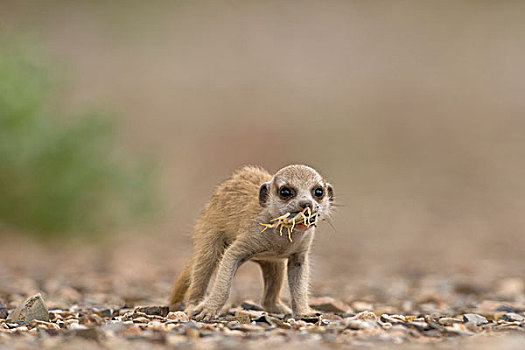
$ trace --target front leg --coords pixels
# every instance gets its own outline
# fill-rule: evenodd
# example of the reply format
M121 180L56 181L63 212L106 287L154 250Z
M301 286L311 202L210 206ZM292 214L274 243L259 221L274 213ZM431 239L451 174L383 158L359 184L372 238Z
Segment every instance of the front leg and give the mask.
M226 250L220 263L216 279L210 295L199 305L194 310L195 318L198 320L209 320L217 315L226 302L229 296L233 278L239 266L243 263L251 258L255 253L251 243L243 240L240 240L235 242Z
M308 294L309 272L308 251L294 254L289 257L287 266L288 274L289 287L291 295L291 304L294 317L298 317L306 315L312 312L308 304Z

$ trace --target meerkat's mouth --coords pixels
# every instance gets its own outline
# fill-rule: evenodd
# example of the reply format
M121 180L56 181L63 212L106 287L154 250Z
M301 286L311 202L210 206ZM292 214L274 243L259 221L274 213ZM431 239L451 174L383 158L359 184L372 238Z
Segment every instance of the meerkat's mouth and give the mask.
M305 231L312 226L316 226L318 222L319 218L319 212L312 213L311 209L308 207L301 211L291 213L289 212L279 217L272 219L270 224L260 223L259 224L265 227L261 232L261 233L265 231L269 228L275 228L279 227L281 237L283 233L283 227L286 227L288 231L288 237L291 243L292 241L291 234L295 228Z

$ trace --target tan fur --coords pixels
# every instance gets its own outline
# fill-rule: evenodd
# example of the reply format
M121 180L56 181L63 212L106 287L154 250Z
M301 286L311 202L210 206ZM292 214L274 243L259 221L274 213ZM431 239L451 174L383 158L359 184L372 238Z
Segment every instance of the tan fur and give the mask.
M262 227L258 223L268 223L271 219L288 212L297 212L303 208L299 206L309 201L322 218L329 215L333 194L331 186L312 168L301 165L291 165L280 170L273 177L263 169L255 167L245 167L234 173L232 177L219 186L196 224L193 234L194 251L191 259L174 285L169 304L186 301L188 313L196 313L198 319L208 319L217 315L229 296L231 284L236 271L241 264L248 260L256 261L262 269L265 286L262 304L267 311L275 313L287 313L291 310L280 301L280 292L285 270L286 258L292 310L295 316L311 313L308 304L308 254L315 230L315 226L306 230L296 229L292 232L293 241L279 234L279 230L270 229L261 234ZM294 194L292 198L281 198L278 191L283 185L293 189ZM209 296L203 299L212 274L218 269L216 280ZM323 198L316 198L313 194L313 189L322 187L325 194Z

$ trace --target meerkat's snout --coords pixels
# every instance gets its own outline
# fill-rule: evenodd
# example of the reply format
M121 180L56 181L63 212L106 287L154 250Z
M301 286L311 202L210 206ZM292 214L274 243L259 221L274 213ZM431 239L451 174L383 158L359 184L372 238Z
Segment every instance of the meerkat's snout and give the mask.
M300 200L298 204L299 204L300 211L305 209L310 208L310 210L313 210L313 206L311 201L309 200Z

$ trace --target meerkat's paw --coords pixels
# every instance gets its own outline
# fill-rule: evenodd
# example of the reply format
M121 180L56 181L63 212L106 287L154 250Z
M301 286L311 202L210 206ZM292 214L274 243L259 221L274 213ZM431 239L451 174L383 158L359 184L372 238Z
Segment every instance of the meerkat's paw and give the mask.
M263 304L263 309L269 313L280 314L288 314L292 313L292 310L281 302L279 302L281 301L269 304Z
M199 321L209 321L215 319L219 312L219 308L211 306L208 304L204 302L202 302L194 308L192 313L191 313L190 317L192 317Z
M191 317L191 315L195 313L197 306L196 304L188 304L184 309L184 311L187 315Z
M304 317L314 317L319 315L320 313L317 311L310 308L307 309L293 312L293 315L295 319L300 319Z

